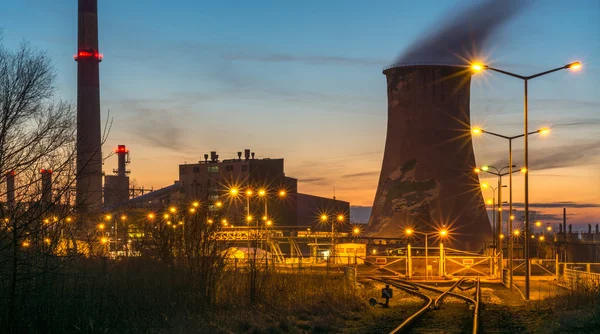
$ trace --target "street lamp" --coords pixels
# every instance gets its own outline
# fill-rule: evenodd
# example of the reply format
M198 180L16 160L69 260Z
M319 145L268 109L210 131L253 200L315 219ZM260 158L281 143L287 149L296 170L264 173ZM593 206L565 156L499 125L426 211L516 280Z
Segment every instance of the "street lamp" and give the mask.
M492 207L494 211L493 217L493 236L494 248L498 247L496 243L498 238L496 236L502 232L497 230L496 212L495 211L499 211L499 216L501 219L501 203L500 199L501 195L500 187L507 187L506 185L500 186L500 182L497 187L493 187L486 183L482 183L481 187L485 189L489 188L493 191ZM498 191L498 197L499 199L497 208L496 206L496 191ZM480 171L482 170L476 167L475 172L478 173L478 169ZM486 168L485 171L487 171L487 165L481 168ZM489 205L489 199L488 202Z
M507 186L502 186L502 177L508 175L513 172L512 169L514 165L510 166L506 166L499 169L493 166L483 166L480 168L475 168L474 171L479 174L482 171L494 175L498 177L498 184L497 189ZM500 189L498 192L498 220L495 228L500 234L502 231L502 194ZM503 249L501 240L498 243L498 247L501 253ZM510 172L503 173L504 169L508 168Z
M525 76L520 75L509 72L478 63L471 64L471 69L475 72L479 72L485 69L501 73L524 81L524 133L529 134L528 125L528 81L557 71L565 69L579 70L582 65L580 62L574 62L563 66L539 73L533 75ZM528 177L529 173L528 154L528 136L524 135L524 167L527 172L525 175L525 199L524 197L525 233L526 236L530 233L529 228L529 186ZM528 238L526 237L524 242L525 264L525 299L529 300L530 296L530 292L529 243Z
M508 173L509 177L509 217L511 217L511 220L509 220L509 230L513 230L513 224L512 220L514 219L512 214L513 210L512 191L512 176L513 170L511 169L515 166L512 163L512 140L536 134L546 135L550 132L550 128L541 128L535 131L529 132L528 131L527 136L524 134L513 136L508 136L496 133L479 128L473 128L472 130L473 134L479 135L480 134L488 134L500 138L504 139L509 141L509 169ZM509 238L509 269L511 277L510 284L511 290L512 288L513 252L513 238ZM520 168L521 173L525 174L527 178L527 168Z
M406 230L405 228L405 234L410 237L414 234L418 234L426 236L425 237L425 258L426 280L428 280L428 239L429 235L436 234L443 238L444 237L448 236L449 232L446 228L443 228L435 232L427 232L427 233L416 231L415 230L411 228L407 228Z

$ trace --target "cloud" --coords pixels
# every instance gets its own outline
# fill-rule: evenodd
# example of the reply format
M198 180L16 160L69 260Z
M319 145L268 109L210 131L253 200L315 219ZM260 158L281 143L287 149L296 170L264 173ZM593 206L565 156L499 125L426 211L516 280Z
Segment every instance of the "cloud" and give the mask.
M360 177L369 176L379 175L380 171L369 171L367 172L363 172L350 174L346 174L341 176L343 178L356 178Z
M600 203L580 203L574 202L567 201L563 202L559 202L539 203L530 203L528 207L537 208L600 208ZM513 207L520 208L524 208L524 203L513 203Z
M314 178L310 178L298 179L299 182L306 183L324 183L322 182L327 180L327 179L323 177L312 177Z
M312 65L374 65L383 66L386 62L380 59L366 58L359 58L340 56L310 55L305 55L301 56L279 53L262 53L242 52L240 53L231 53L223 55L225 59L236 61L246 61L267 62L276 63L283 62L300 63Z
M350 220L354 223L367 224L370 217L372 208L371 206L351 206L350 209Z
M535 105L535 109L563 109L567 110L580 109L587 109L591 108L598 109L600 108L600 101L580 100L564 98L529 98L529 105ZM509 98L487 98L483 99L479 98L472 98L473 103L506 106L507 105L515 105L522 106L522 101ZM517 112L523 112L519 108Z
M586 143L578 142L573 142L572 144L563 146L544 149L543 154L538 154L530 157L529 167L533 169L538 170L576 166L584 166L596 163L595 162L594 157L600 157L600 140L597 141L590 141ZM503 159L495 161L490 165L497 166L506 165L506 159ZM513 157L523 156L523 150L513 150Z

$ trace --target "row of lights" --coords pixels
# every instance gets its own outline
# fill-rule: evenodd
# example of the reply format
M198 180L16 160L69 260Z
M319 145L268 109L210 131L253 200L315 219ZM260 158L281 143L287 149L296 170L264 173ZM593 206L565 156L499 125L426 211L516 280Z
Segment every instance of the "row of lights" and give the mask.
M230 195L235 196L239 195L242 191L240 189L236 187L232 187L228 191ZM268 193L267 189L262 188L258 189L257 194L260 197L265 197ZM250 197L254 195L254 191L250 188L249 188L244 192L247 197ZM282 197L286 197L287 193L286 190L282 189L278 191L278 196L284 198Z

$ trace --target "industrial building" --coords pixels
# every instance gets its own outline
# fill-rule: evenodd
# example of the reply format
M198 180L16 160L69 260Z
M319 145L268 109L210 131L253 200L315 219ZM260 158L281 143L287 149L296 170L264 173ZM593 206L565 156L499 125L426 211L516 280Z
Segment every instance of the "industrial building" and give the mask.
M330 225L323 223L320 218L324 213L333 216L344 215L344 224L338 224L345 230L350 230L349 203L332 198L327 198L298 193L297 188L297 179L284 175L284 159L256 158L255 153L247 149L243 152L239 151L236 158L219 160L219 155L215 151L204 155L204 160L191 164L183 164L179 166L179 179L172 185L132 199L117 206L144 208L162 208L171 204L197 201L206 204L209 211L220 210L221 204L229 221L243 223L249 218L271 220L274 225L294 231L299 229L315 231L330 231ZM114 198L111 192L106 192L105 203ZM111 179L110 184L106 191L114 189L113 184L118 184ZM112 201L110 206L115 207Z

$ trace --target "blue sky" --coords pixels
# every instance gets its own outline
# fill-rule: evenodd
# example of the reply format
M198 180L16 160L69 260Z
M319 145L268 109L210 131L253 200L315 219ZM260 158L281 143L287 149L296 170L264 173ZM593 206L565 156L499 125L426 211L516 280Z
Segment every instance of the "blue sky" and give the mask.
M287 174L300 179L300 191L331 197L335 185L338 197L356 205L371 206L381 164L386 126L386 82L380 70L426 32L437 29L445 14L455 12L474 1L217 1L99 0L100 51L105 55L101 67L102 111L110 114L114 121L105 152L118 144L128 144L132 154L132 176L140 185L159 187L171 184L177 177L177 164L196 161L206 152L217 149L222 157L233 157L236 152L251 147L259 157L285 157ZM547 125L553 128L551 137L531 139L531 200L540 203L571 202L596 205L585 209L573 208L575 221L582 223L600 221L600 94L600 1L536 1L503 28L481 51L493 66L527 75L578 60L585 64L581 72L562 71L530 82L531 129ZM58 76L58 97L76 102L76 64L71 56L76 52L77 0L22 0L3 3L0 20L5 45L12 48L24 39L47 52L54 60ZM509 134L522 134L522 82L506 77L489 73L472 78L471 121L492 131ZM474 140L477 161L481 164L500 162L506 151L504 142L485 137ZM521 200L519 181L515 181L515 200ZM546 208L545 215L560 214L560 208ZM117 163L109 158L106 169ZM521 146L515 146L517 156Z

